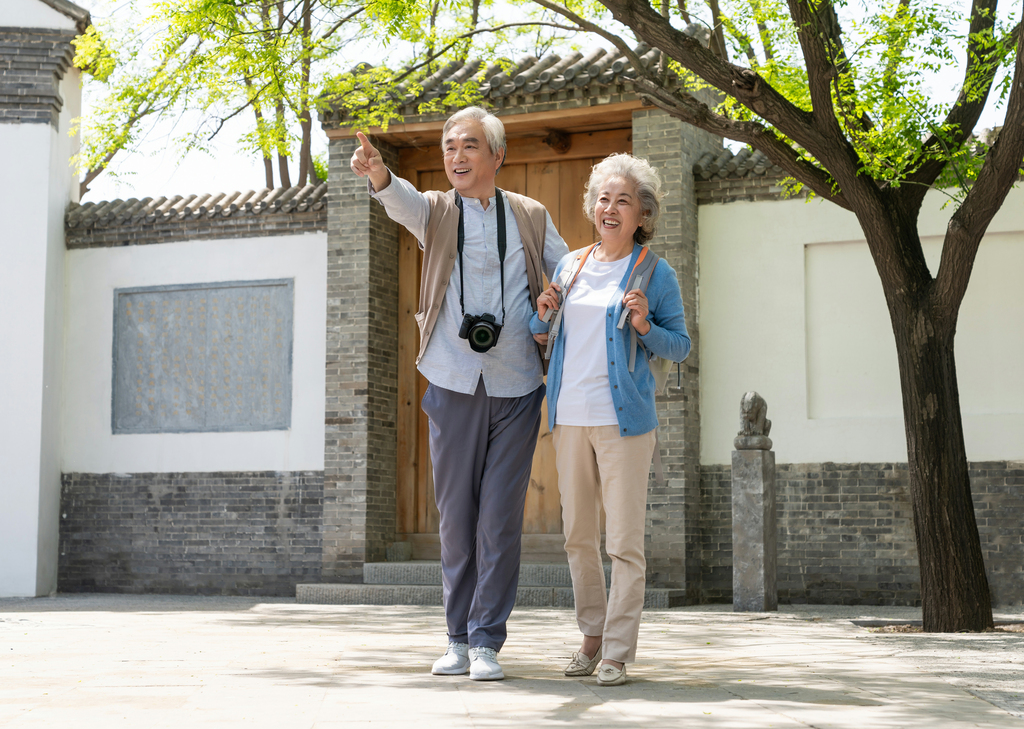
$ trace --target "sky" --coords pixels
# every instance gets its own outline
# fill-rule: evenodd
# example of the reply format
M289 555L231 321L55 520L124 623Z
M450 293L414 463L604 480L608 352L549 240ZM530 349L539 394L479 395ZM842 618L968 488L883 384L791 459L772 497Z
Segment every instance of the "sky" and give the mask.
M118 176L103 173L93 181L81 202L150 197L238 191L262 188L265 182L262 160L256 154L239 152L236 141L248 128L248 116L242 115L227 123L207 152L194 152L183 158L166 142L175 132L173 124L165 122L151 131L137 153L118 156L113 164ZM952 100L962 80L962 69L951 66L934 79L933 90L937 98L947 97ZM118 11L128 4L128 0L76 0L78 4L98 16ZM1001 124L1004 112L991 100L976 128L980 130ZM318 123L314 122L314 155L322 153L328 148L326 137ZM87 115L91 100L87 93L82 104ZM296 174L297 166L292 165L292 175ZM950 0L962 4L967 0Z

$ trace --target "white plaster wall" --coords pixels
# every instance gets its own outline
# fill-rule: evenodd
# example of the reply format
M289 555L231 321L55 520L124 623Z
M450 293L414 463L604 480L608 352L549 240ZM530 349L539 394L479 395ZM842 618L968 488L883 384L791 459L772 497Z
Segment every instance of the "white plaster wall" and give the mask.
M67 472L118 473L152 472L321 470L323 465L325 394L326 270L326 233L304 235L172 243L69 251L67 255L67 314L63 470ZM291 429L277 431L114 435L111 430L113 293L116 288L294 277L294 327Z
M68 161L78 148L78 139L68 135L73 119L80 114L81 88L80 73L75 69L69 69L59 87L64 103L59 116L57 130L48 127L51 132L47 205L46 262L46 290L44 319L42 412L40 458L40 487L37 546L38 561L36 595L44 595L56 592L59 543L59 522L61 478L62 414L61 410L64 362L65 266L64 215L70 201L78 199L78 179Z
M74 30L76 21L38 0L1 0L0 5L0 26L12 27L60 29Z
M728 464L738 424L740 398L748 390L758 390L768 402L777 462L887 462L907 460L895 346L879 280L855 216L823 201L792 200L703 206L699 209L701 374L702 464ZM959 319L956 354L968 457L974 461L1024 458L1024 290L1018 281L1024 269L1024 187L1012 190L983 241ZM936 271L945 226L954 208L941 209L943 196L930 194L921 213L921 233L929 265Z
M64 215L69 200L77 197L75 177L67 161L78 143L67 135L73 118L80 113L80 79L77 71L70 69L59 86L64 103L56 129L48 124L0 124L0 145L12 174L0 178L0 296L0 476L0 596L30 596L50 594L56 590L59 537L61 410L63 369ZM47 5L31 0L31 4L20 1L4 8L3 22L63 27L61 13L49 18L45 12L32 15L36 7L53 12ZM24 12L23 16L6 15L9 8Z
M13 174L0 176L0 275L0 445L0 592L0 596L32 596L36 594L38 555L43 412L48 206L50 144L54 131L49 125L35 124L28 125L0 124L0 147Z

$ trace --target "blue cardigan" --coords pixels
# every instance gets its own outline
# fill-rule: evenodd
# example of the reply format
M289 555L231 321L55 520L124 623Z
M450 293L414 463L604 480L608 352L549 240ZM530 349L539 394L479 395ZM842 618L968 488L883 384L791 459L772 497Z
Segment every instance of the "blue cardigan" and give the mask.
M658 424L655 403L655 384L646 357L638 356L632 374L628 370L630 336L628 324L620 330L616 327L622 310L626 284L643 246L635 245L626 273L608 307L606 321L606 340L609 378L613 403L617 411L620 435L627 436L644 434L656 428ZM648 320L652 325L647 335L637 336L651 354L676 362L682 362L690 352L691 342L686 328L684 310L676 274L666 260L660 258L645 292L649 302ZM567 332L563 329L553 346L547 379L549 429L554 429ZM535 315L530 324L532 333L546 333L549 326ZM561 259L555 271L555 280L577 254L573 250Z

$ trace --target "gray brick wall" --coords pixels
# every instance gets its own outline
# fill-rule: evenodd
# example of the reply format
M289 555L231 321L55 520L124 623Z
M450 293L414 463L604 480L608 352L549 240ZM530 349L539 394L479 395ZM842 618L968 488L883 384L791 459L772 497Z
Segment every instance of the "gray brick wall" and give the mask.
M287 212L260 214L238 213L229 217L217 216L190 217L186 219L162 220L155 222L135 222L107 227L65 228L66 248L71 249L112 247L155 244L191 240L251 238L319 232L327 230L327 209L302 212Z
M329 581L360 582L363 562L384 560L386 545L394 539L397 442L397 323L398 227L367 194L365 180L350 173L348 162L358 140L331 140L329 178L332 200L328 214L328 257L324 540L323 575ZM385 143L377 145L390 168L397 169L397 152Z
M906 464L821 464L780 464L777 468L778 508L778 586L780 603L895 605L920 605L919 578ZM1024 514L1024 464L1010 462L972 463L971 470L972 490L993 601L997 605L1021 604L1024 599L1024 535L1020 525ZM707 602L731 602L731 475L729 466L704 466L701 487L702 601Z
M59 84L70 66L74 55L74 50L71 42L77 33L73 31L0 27L0 123L35 123L50 124L56 127L64 101L59 92Z
M777 201L784 198L786 189L780 183L781 178L766 175L734 178L704 180L698 179L695 184L698 205L719 203L720 204L744 201ZM807 197L807 192L803 191L792 197L802 199Z
M699 495L700 474L699 341L697 202L692 171L694 163L703 153L722 148L721 138L694 128L660 110L651 109L633 112L633 154L648 159L661 173L665 193L657 236L650 244L652 249L670 263L678 275L693 347L689 358L680 369L681 377L671 374L669 392L658 400L659 438L666 480L665 487L652 481L649 488L647 541L648 577L653 586L686 589L689 601L699 600L700 566Z
M315 472L177 473L110 474L68 473L62 479L58 589L62 592L95 592L294 596L297 583L319 581L321 569L321 524L323 501L323 473Z

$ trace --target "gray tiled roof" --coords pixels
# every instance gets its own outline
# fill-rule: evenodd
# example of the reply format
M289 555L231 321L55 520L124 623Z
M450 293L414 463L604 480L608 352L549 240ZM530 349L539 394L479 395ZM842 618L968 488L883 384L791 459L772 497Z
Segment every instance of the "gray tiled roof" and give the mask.
M90 14L87 10L67 0L39 0L42 2L75 21L78 31L83 33L91 21Z
M726 148L719 152L713 153L706 153L694 163L693 170L695 177L699 180L738 179L754 177L778 177L783 175L783 170L771 162L763 152L756 150L752 151L745 148L736 153Z
M442 97L455 85L477 84L484 99L499 99L563 91L571 93L576 89L586 88L594 91L617 84L629 85L639 74L624 55L616 49L597 47L584 52L548 53L540 57L527 54L514 59L512 70L507 70L495 62L485 67L482 60L452 61L420 83L420 89L413 89L411 85L398 85L393 96L401 102L401 114L406 117L417 115L420 104ZM645 69L658 62L660 51L642 42L634 49ZM691 22L682 32L707 44L710 33L705 26ZM364 63L351 69L354 74L373 67ZM336 114L329 110L322 114L327 120Z
M256 215L314 211L323 209L327 203L327 182L316 185L270 188L238 192L121 200L114 200L81 204L72 203L67 210L65 222L67 228L96 228L187 220L210 219Z

